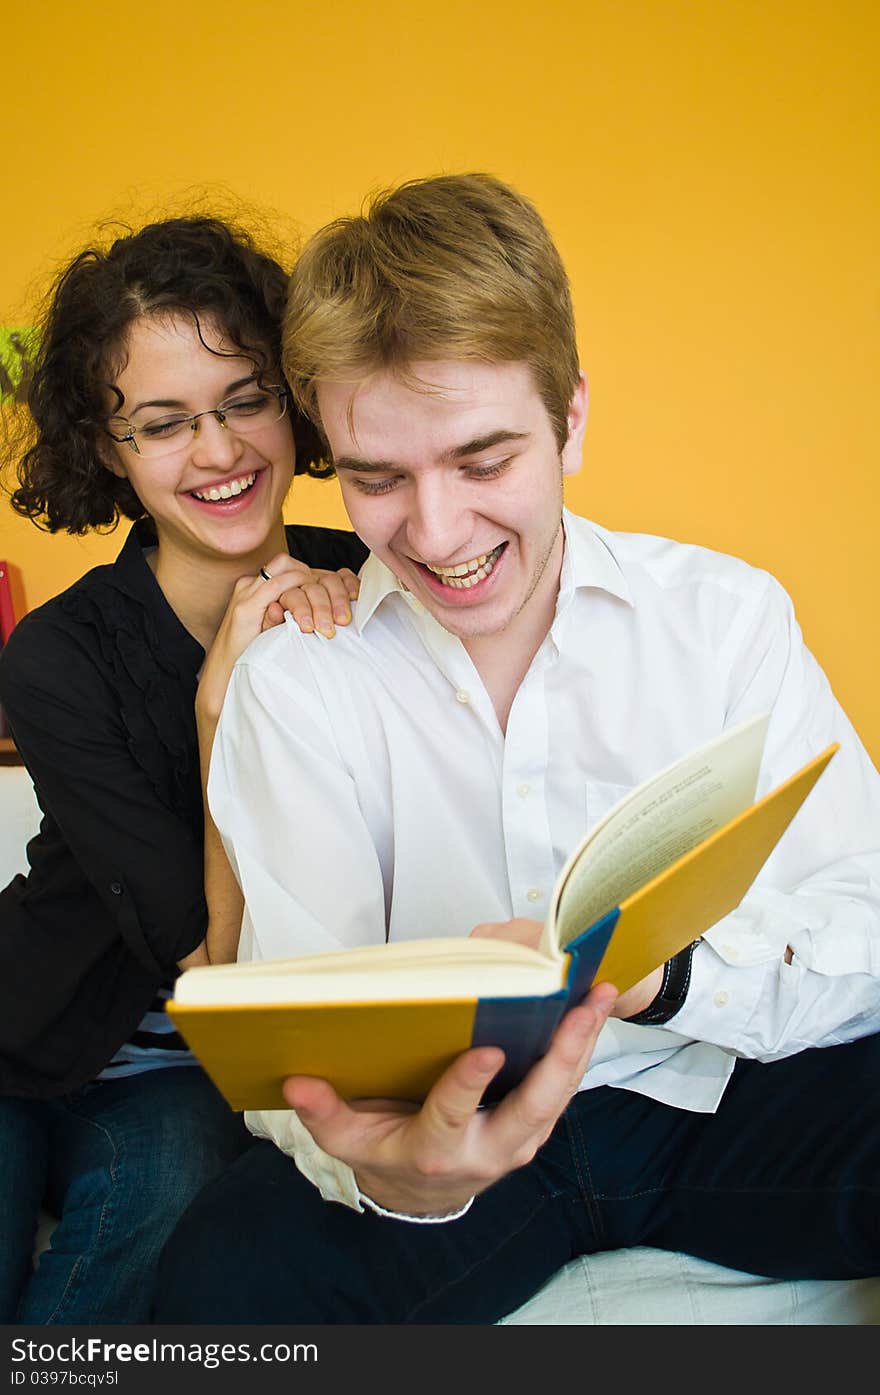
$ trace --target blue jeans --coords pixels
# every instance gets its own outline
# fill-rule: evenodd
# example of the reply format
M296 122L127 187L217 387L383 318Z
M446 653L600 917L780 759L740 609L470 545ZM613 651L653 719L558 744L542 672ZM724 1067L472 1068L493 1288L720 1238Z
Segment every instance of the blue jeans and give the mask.
M853 1044L812 1051L769 1064L740 1060L715 1115L677 1110L626 1090L603 1087L578 1093L533 1162L495 1183L460 1220L444 1224L412 1225L326 1203L282 1152L259 1141L195 1200L170 1240L160 1263L155 1321L165 1323L489 1324L518 1307L575 1255L639 1245L682 1251L734 1268L776 1277L854 1277L880 1274L880 1035Z
M138 1323L148 1322L157 1260L173 1225L202 1186L243 1150L249 1139L239 1115L233 1114L200 1068L180 1066L88 1085L74 1093L50 1100L0 1099L0 1322L47 1324ZM38 1213L44 1204L60 1220L35 1272L32 1260Z

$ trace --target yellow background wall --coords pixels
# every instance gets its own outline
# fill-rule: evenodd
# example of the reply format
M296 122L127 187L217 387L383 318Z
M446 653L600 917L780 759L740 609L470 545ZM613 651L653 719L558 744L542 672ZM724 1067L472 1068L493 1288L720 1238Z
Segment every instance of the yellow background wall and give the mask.
M430 0L326 0L308 5L271 0L113 0L113 4L48 0L7 8L2 43L7 96L5 192L11 198L0 231L0 323L27 323L29 297L104 216L155 214L193 187L208 186L270 209L282 227L305 234L331 217L356 210L366 192L403 179L443 171L485 169L509 179L535 200L557 238L573 280L582 355L593 393L584 469L568 488L570 506L612 527L663 533L730 551L775 572L793 594L806 636L877 762L880 757L877 626L878 480L878 179L880 9L874 0ZM44 536L0 505L0 555L20 569L31 607L118 549L121 537L81 540ZM344 523L336 486L297 484L289 508L305 521Z

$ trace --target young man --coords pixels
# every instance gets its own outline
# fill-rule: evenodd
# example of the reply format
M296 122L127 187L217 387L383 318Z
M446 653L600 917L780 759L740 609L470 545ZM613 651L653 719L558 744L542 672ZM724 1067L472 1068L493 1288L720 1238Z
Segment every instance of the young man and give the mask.
M380 1102L345 1104L326 1082L297 1078L285 1085L292 1109L248 1117L259 1143L194 1205L166 1253L157 1316L160 1321L489 1323L518 1306L574 1254L640 1244L680 1250L769 1276L853 1276L878 1273L878 1014L880 992L880 779L802 640L787 597L773 579L735 559L656 538L612 534L563 510L562 476L579 466L587 409L565 269L535 209L507 186L482 175L416 181L377 201L367 216L332 224L309 243L293 277L285 339L287 380L324 433L353 525L370 548L353 626L330 643L289 626L260 637L234 673L214 748L208 798L246 899L240 958L266 958L415 936L479 933L532 937L568 848L622 793L719 731L763 710L771 713L759 793L836 739L842 748L738 910L624 996L604 984L563 1021L546 1056L499 1106L478 1108L501 1054L489 1047L459 1057L418 1111Z

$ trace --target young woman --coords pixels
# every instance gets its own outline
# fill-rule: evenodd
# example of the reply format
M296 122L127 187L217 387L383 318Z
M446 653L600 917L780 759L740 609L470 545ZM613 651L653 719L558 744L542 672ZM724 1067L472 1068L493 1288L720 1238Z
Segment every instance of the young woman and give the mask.
M28 846L30 870L0 893L0 1321L40 1323L142 1322L148 1320L154 1267L165 1239L193 1195L250 1139L172 1030L162 1005L180 965L207 959L202 799L194 704L198 684L216 711L235 659L248 641L291 609L304 628L346 623L365 549L350 532L283 525L281 508L295 472L321 473L319 441L292 406L280 368L280 328L287 274L248 237L217 220L194 217L153 224L103 250L84 250L61 276L50 299L29 399L33 438L19 465L12 507L52 530L77 532L135 520L116 563L97 568L18 624L1 656L0 699L44 812L40 834ZM48 1250L31 1266L37 1215L44 1201L60 1219ZM240 910L223 874L216 916L231 923Z

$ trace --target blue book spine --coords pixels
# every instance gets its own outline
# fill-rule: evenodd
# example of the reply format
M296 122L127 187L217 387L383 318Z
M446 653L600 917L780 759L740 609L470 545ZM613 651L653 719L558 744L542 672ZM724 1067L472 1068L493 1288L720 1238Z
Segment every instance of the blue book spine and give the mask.
M531 1067L546 1051L555 1030L565 1013L583 1000L589 990L617 922L619 911L615 909L578 936L567 948L569 963L565 987L555 993L539 997L480 999L476 1007L471 1046L500 1046L505 1052L505 1063L484 1094L483 1104L494 1104L523 1079Z
M593 982L619 918L619 909L615 908L568 944L567 951L571 957L568 979L569 1008L583 1000Z

